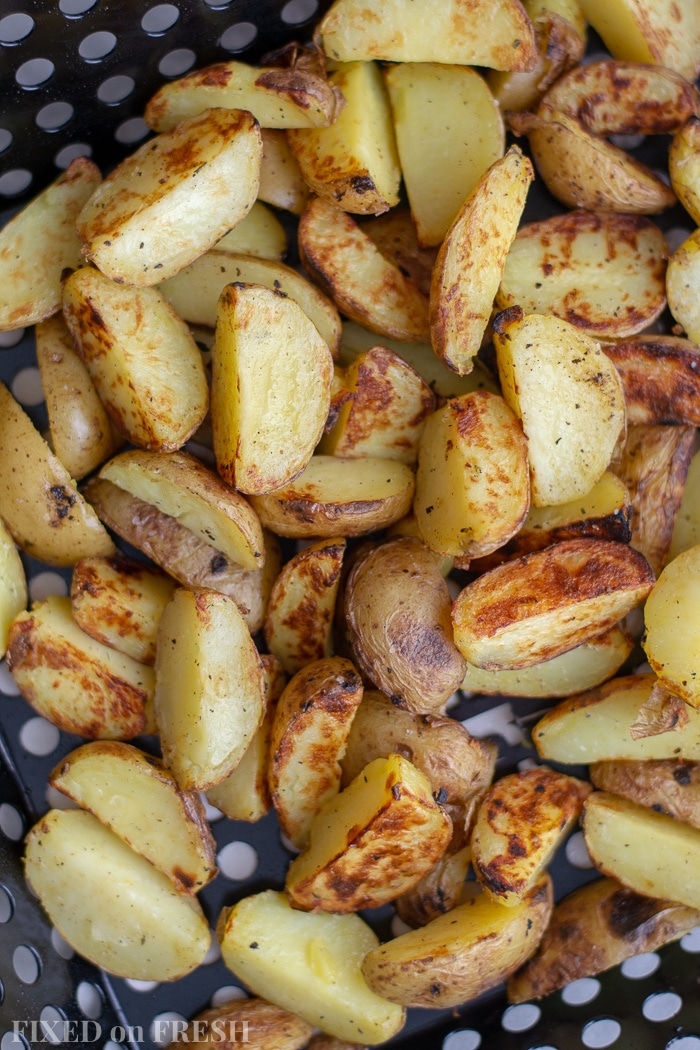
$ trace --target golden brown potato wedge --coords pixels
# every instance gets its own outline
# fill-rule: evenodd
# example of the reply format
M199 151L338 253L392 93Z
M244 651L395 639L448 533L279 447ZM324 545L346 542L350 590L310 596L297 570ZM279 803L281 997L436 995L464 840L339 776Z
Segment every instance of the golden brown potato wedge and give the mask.
M165 874L182 893L194 894L216 876L215 843L207 822L204 807L198 795L181 790L172 774L159 759L129 744L112 741L97 741L81 746L63 758L48 776L50 784L99 819L133 849Z
M700 763L681 759L611 760L593 763L589 770L590 779L596 788L622 797L658 812L665 813L694 827L700 828Z
M219 475L243 494L265 494L278 490L298 476L307 465L320 438L329 412L333 363L330 348L300 306L281 292L258 285L227 284L220 296L212 359L211 410L214 451Z
M74 160L65 172L4 225L0 238L0 331L13 330L42 321L59 310L61 302L61 278L65 269L80 266L83 262L75 227L76 218L88 199L101 182L101 174L96 165L84 156Z
M9 632L7 663L24 698L40 714L64 731L88 738L127 739L155 730L152 707L155 681L152 669L90 637L80 629L73 618L69 597L51 596L16 617Z
M36 356L46 401L51 448L73 479L79 480L94 470L119 449L124 440L114 429L87 369L74 346L63 316L59 314L35 325Z
M32 829L27 837L24 863L27 880L39 898L52 924L76 952L110 973L136 980L170 981L186 975L201 964L209 948L212 935L196 898L178 891L168 877L133 850L89 812L71 809L49 811Z
M534 953L546 929L554 905L550 876L544 876L520 905L509 909L480 894L437 918L420 929L408 932L368 952L361 969L370 987L391 1001L405 1005L433 1008L456 1006L476 997L505 980Z
M13 539L0 517L0 659L5 655L10 628L15 618L26 609L28 598L27 582L23 565Z
M437 248L421 246L418 241L415 223L407 207L400 205L379 216L375 216L362 222L363 231L369 235L383 255L405 272L425 296L429 294L431 273L437 253Z
M642 216L587 212L579 210L522 226L510 247L496 298L497 305L503 309L517 305L527 313L554 314L597 338L628 337L648 327L662 312L666 304L665 279L667 244L662 231L648 219Z
M242 615L233 599L213 591L193 592L180 587L165 608L160 622L155 669L155 713L164 761L183 790L206 790L222 780L240 763L264 716L263 671L258 653Z
M335 120L338 99L324 74L322 63L314 62L314 53L297 45L297 52L287 67L271 63L258 67L239 61L222 62L196 70L188 75L163 84L147 103L143 116L149 127L158 132L171 131L179 122L198 116L210 108L250 111L262 128L284 128L326 126Z
M339 344L341 328L340 319L335 305L317 288L293 269L281 263L216 250L202 255L177 275L161 285L160 289L179 315L190 324L199 324L214 328L217 320L219 298L227 284L239 282L258 285L278 291L295 301L314 324L335 355Z
M319 25L318 38L324 51L330 58L346 61L357 59L378 59L397 62L438 62L484 66L500 69L528 69L535 60L536 52L531 24L520 3L509 0L502 4L486 0L470 3L465 0L429 0L418 8L408 0L388 0L380 16L368 0L336 0Z
M246 997L228 1001L197 1014L172 1043L169 1050L175 1050L179 1042L186 1042L196 1050L205 1050L214 1041L218 1046L218 1050L235 1050L236 1045L244 1034L247 1050L300 1050L311 1045L308 1041L314 1029L311 1025L294 1013L276 1006L262 998Z
M502 278L507 256L517 232L534 172L530 161L517 146L512 146L503 158L494 162L480 179L464 202L445 236L434 267L430 295L430 331L434 353L450 368L462 375L470 372L492 315L495 298Z
M341 775L340 761L343 757L353 718L363 694L362 680L351 662L343 657L327 657L308 664L293 676L282 693L276 707L269 752L268 779L272 800L284 833L300 849L307 847L312 820L323 804L334 797L340 789Z
M618 625L554 658L525 668L486 670L469 663L461 690L478 695L522 696L536 699L569 696L594 688L615 675L632 653L633 641Z
M258 194L260 200L297 215L301 213L312 194L302 176L288 141L285 130L261 129L263 147Z
M671 183L680 202L696 224L700 226L700 116L694 114L677 130L670 147L668 160Z
M419 446L416 486L413 508L419 530L426 544L436 553L469 558L487 555L501 547L519 530L528 512L530 501L530 483L527 444L517 417L501 397L486 391L476 391L450 400L427 420Z
M340 1039L372 1045L385 1041L402 1028L405 1018L404 1010L371 991L362 975L360 967L366 954L378 945L378 936L359 915L335 915L319 912L312 913L294 909L284 893L268 890L245 898L221 913L217 928L224 964L254 992L302 1017L314 1026Z
M308 545L287 562L274 583L268 604L264 627L266 646L276 656L287 673L294 674L308 663L333 655L333 641L332 632L336 600L346 543L343 537L334 537Z
M452 823L448 815L433 798L429 779L405 758L393 753L386 758L375 759L341 792L322 806L311 823L308 848L289 866L285 886L293 905L301 909L345 913L385 904L411 888L432 868L448 846L452 833Z
M542 759L568 764L585 764L604 761L671 759L695 761L700 759L700 713L688 709L688 721L673 732L633 738L630 729L657 682L654 674L639 674L615 678L598 688L563 701L544 715L532 730L533 743Z
M499 903L511 907L521 904L541 877L553 855L580 815L584 801L592 789L588 783L544 767L537 767L501 777L488 790L478 809L471 839L471 857L475 873L486 894Z
M428 303L424 295L397 267L381 254L374 243L353 218L330 200L318 197L308 204L301 217L299 227L299 249L302 262L313 279L331 296L342 313L377 334L405 341L425 341L429 338Z
M448 65L441 62L405 62L388 67L385 75L393 116L402 174L419 242L427 246L439 246L465 200L491 165L504 155L505 131L500 110L485 81L475 70L465 65ZM440 193L435 192L436 181L440 187Z
M250 502L263 525L279 535L297 538L363 535L386 527L401 519L411 507L415 483L413 471L401 462L372 457L353 459L314 454L305 469L295 480L277 492L262 496L250 496Z
M213 245L250 210L257 196L262 150L259 124L248 111L211 109L144 143L109 174L81 210L77 225L84 256L112 279L138 286L153 285L173 276Z
M260 200L256 200L248 214L234 227L230 230L213 246L212 250L228 252L261 258L279 262L283 260L288 250L289 245L286 230L273 211Z
M465 664L452 638L449 590L433 556L425 544L411 538L397 538L370 549L354 563L346 584L344 606L348 637L358 665L372 682L387 695L396 706L421 714L438 711L463 681Z
M535 506L555 505L582 497L589 491L607 468L625 427L624 396L619 376L597 341L567 321L545 314L526 314L515 306L498 315L494 322L494 342L504 398L521 421L528 444L532 501ZM549 392L547 413L542 412L542 392L546 388Z
M0 447L3 453L0 459L0 507L4 522L18 546L37 559L58 567L69 567L83 556L112 555L115 550L113 543L91 506L83 499L71 477L4 384L0 383Z
M595 880L571 892L555 906L547 929L536 953L508 980L507 993L510 1003L519 1003L549 995L573 981L603 972L633 956L654 951L668 942L678 939L698 924L700 914L692 908L640 894L623 886L616 879L605 878Z
M696 607L700 577L700 546L695 546L681 553L663 569L647 600L644 611L645 633L642 643L650 665L664 687L694 707L700 707L700 621L697 616Z
M408 925L413 928L424 926L437 917L455 908L463 902L466 879L471 859L471 852L469 846L464 846L460 849L454 849L457 831L455 827L451 844L437 863L414 887L403 894L394 901L394 907L398 916Z
M700 889L696 875L700 861L700 831L671 817L609 793L596 791L589 796L584 805L582 820L583 836L589 853L597 869L643 895L671 900L695 909L700 909ZM625 849L620 849L620 842L625 842Z
M452 615L455 644L468 662L487 669L524 668L556 656L601 633L643 602L654 585L654 575L645 558L626 544L588 539L563 542L506 563L481 576L463 589L453 605Z
M581 8L588 22L600 35L610 53L618 59L659 65L678 72L692 81L700 71L700 24L694 0L654 0L646 3L640 0L580 0Z
M639 335L633 338L603 344L603 350L618 370L624 393L628 425L651 424L677 424L700 425L700 348L688 339L670 335Z
M668 561L672 560L682 552L700 543L700 451L695 451L688 470L680 507L676 516L671 542L668 554Z
M173 595L175 582L156 568L130 558L119 555L111 558L86 558L77 562L73 570L70 595L73 615L79 627L94 638L142 663L151 665L155 662L157 633L163 609Z
M630 544L644 555L657 576L661 571L668 556L675 519L679 509L695 441L695 426L642 425L629 428L624 446L613 461L613 468L630 494L632 512Z
M389 102L379 66L372 62L352 62L340 66L330 73L329 80L333 88L346 101L330 126L288 132L287 139L304 180L314 193L334 201L345 211L362 214L379 214L398 204L401 175Z
M674 318L692 341L700 345L700 306L697 295L697 289L700 278L700 230L695 230L674 252L669 260L666 275L666 288L669 308Z
M205 370L200 352L185 322L180 319L162 294L155 288L135 288L114 282L92 267L81 267L68 277L63 286L63 313L74 343L94 383L100 399L118 430L133 444L155 451L174 451L183 446L201 424L208 410L209 396Z

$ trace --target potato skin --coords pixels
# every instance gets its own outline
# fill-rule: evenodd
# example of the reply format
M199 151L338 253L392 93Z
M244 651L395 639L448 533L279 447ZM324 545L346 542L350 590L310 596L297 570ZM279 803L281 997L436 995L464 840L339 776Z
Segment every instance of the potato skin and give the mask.
M253 997L233 1000L204 1011L191 1020L189 1026L167 1050L178 1050L184 1042L195 1050L209 1050L213 1044L220 1050L236 1050L241 1044L241 1035L245 1035L245 1046L250 1050L301 1050L309 1045L308 1040L313 1031L313 1027L297 1015L260 998Z
M591 764L589 774L592 782L596 788L619 795L639 804L672 816L696 828L700 828L700 762L678 759L656 760L637 760L602 761Z
M600 973L634 955L651 951L681 936L698 924L700 913L681 904L640 895L611 878L601 878L578 888L556 905L546 932L535 955L508 981L507 992L509 1002L516 1003L548 995L572 981Z
M454 644L450 620L450 600L447 586L429 549L419 541L406 537L389 541L369 551L356 562L347 581L345 596L345 612L349 638L360 669L398 706L420 713L436 712L462 683L467 666Z
M677 424L700 425L700 349L688 339L665 335L643 335L603 345L603 351L616 367L623 387L628 425L649 424Z

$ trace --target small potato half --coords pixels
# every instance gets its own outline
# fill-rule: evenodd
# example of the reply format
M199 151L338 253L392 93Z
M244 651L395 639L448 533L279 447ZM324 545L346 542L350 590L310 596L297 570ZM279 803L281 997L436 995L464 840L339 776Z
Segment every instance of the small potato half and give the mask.
M661 684L695 708L700 708L700 622L696 608L700 577L700 546L695 546L679 554L663 569L647 600L644 613L645 635L642 643L652 669L657 675Z
M680 759L611 760L592 763L589 773L592 783L600 790L621 796L657 812L662 812L694 827L700 828L700 763Z

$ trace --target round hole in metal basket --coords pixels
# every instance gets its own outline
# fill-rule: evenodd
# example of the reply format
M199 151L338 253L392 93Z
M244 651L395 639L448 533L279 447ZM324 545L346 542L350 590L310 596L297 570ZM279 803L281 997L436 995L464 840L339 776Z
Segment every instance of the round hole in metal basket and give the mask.
M183 48L172 50L159 61L158 68L160 74L165 77L177 77L182 75L189 71L194 65L196 61L196 54L191 49Z
M32 32L35 26L34 19L29 15L23 12L14 12L0 19L0 44L7 46L11 46L19 43L27 38Z
M562 1001L571 1006L576 1006L585 1005L591 1002L600 994L601 988L601 983L596 978L590 977L585 977L574 981L569 984L562 990L561 995Z
M622 963L620 968L621 972L626 978L634 980L640 980L655 973L661 963L660 957L656 953L650 952L628 958Z
M149 1035L152 1041L158 1046L166 1046L178 1038L178 1034L183 1031L183 1025L186 1025L187 1021L183 1015L175 1011L165 1011L155 1016L152 1020L149 1031Z
M22 838L24 831L24 821L22 816L15 806L8 803L2 803L0 806L0 831L9 839L13 841L18 841Z
M109 31L98 31L85 37L80 43L78 49L79 56L86 62L97 62L102 60L113 51L117 43L117 38L115 34Z
M42 964L40 956L34 947L30 945L22 944L16 947L13 953L12 959L12 963L15 974L20 982L26 985L32 985L36 983L40 977Z
M19 66L15 74L15 79L19 86L28 90L36 88L47 82L53 75L56 69L54 62L46 58L40 57L30 59Z
M666 1045L664 1050L700 1050L700 1036L692 1035L680 1035L670 1040Z
M0 195L9 198L21 195L28 189L33 180L33 175L29 170L21 168L17 168L6 171L0 178Z
M126 100L135 91L135 80L130 76L121 74L108 78L101 83L97 90L97 96L100 101L108 105L117 105Z
M621 1025L615 1018L604 1017L589 1021L584 1027L581 1034L581 1040L584 1046L592 1050L601 1050L614 1044L618 1039L621 1033Z
M1 153L8 149L12 143L13 139L12 133L8 130L4 128L0 128L0 153Z
M210 1001L210 1007L215 1008L221 1006L226 1003L231 1001L244 999L248 998L247 994L242 988L232 985L225 985L216 990L212 995Z
M446 1036L442 1044L442 1050L477 1050L481 1046L482 1040L480 1033L472 1029L461 1029Z
M162 35L175 25L180 17L180 11L174 4L157 4L146 12L142 18L141 23L141 28L148 34L154 36Z
M217 858L217 865L222 875L229 879L237 881L244 881L252 876L258 867L258 855L254 847L245 841L237 840L227 843L219 852Z
M74 114L74 108L70 103L62 101L56 101L46 105L36 114L35 121L38 127L45 131L51 132L56 131L63 127L70 121Z
M513 1033L524 1032L534 1027L538 1022L541 1016L541 1011L540 1007L533 1003L523 1003L511 1006L505 1010L502 1016L501 1023L504 1030Z
M7 1031L0 1040L0 1050L29 1050L29 1044L26 1038L19 1032Z
M66 596L68 593L68 581L57 572L48 571L44 571L32 576L29 582L29 593L32 601L40 601L50 596Z
M313 18L318 9L318 4L317 0L289 0L282 9L281 13L281 17L284 22L288 24L301 24Z
M38 368L31 366L18 370L12 382L11 387L13 395L20 404L27 406L38 406L44 402L45 398Z
M22 725L19 735L19 742L26 753L38 757L47 756L56 750L60 742L60 733L57 727L43 718L37 716L29 719Z
M7 696L19 696L19 688L14 678L8 668L4 660L0 664L0 692Z
M4 886L0 886L0 924L6 924L12 919L14 912L14 900L10 891Z
M683 937L680 942L680 945L683 950L691 954L700 953L700 926L695 928Z
M64 1042L69 1033L67 1030L67 1018L65 1012L54 1005L48 1004L42 1008L39 1017L40 1027L43 1037L42 1041L48 1043L59 1044Z
M146 138L150 131L142 117L132 117L122 122L115 130L114 137L117 142L123 145L130 146L134 146Z
M74 949L69 945L55 927L51 932L51 943L58 956L67 961L71 959L75 954Z
M96 4L98 0L59 0L59 9L61 13L68 17L79 17L91 10Z
M68 145L64 147L55 154L54 161L56 167L63 170L67 169L74 160L80 157L90 157L92 154L92 149L87 143L77 142Z
M88 981L81 981L76 990L76 1002L82 1014L87 1018L91 1020L97 1020L101 1015L104 1005L103 993L96 985Z
M257 36L258 31L256 26L250 22L239 22L233 24L223 31L219 41L221 47L228 51L233 52L241 51L250 46Z
M648 1021L659 1022L666 1021L675 1016L682 1008L683 1000L677 993L670 991L662 991L654 993L646 998L642 1006L642 1014Z

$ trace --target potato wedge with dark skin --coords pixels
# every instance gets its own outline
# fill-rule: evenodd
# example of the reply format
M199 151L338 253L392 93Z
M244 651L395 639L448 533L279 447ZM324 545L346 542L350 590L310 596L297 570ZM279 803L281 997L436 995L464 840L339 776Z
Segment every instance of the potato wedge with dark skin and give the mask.
M654 951L670 941L677 940L700 923L700 913L694 909L665 900L643 896L611 878L601 878L576 889L555 906L547 929L536 953L507 981L508 1002L517 1003L546 996L573 981L601 973L635 955Z
M339 764L344 752L353 717L363 695L362 681L353 664L343 657L330 657L309 663L293 676L279 698L273 723L268 766L268 781L272 798L283 831L296 846L303 849L307 844L311 821L324 802L332 798L340 789L341 770Z
M349 640L359 666L371 681L387 695L395 705L421 714L438 711L460 685L465 673L465 663L454 643L450 619L450 598L447 586L433 555L422 542L409 538L392 539L368 551L354 566L347 580L344 605Z
M424 926L434 919L458 906L462 902L466 879L471 860L471 851L467 845L455 850L454 833L453 839L446 851L436 864L417 884L394 901L394 905L397 915L408 925L413 928Z
M308 1040L313 1031L313 1027L297 1015L255 996L230 1001L204 1011L193 1018L167 1050L178 1050L183 1041L196 1050L207 1050L214 1042L219 1050L235 1050L240 1046L242 1035L248 1050L303 1050L310 1045Z
M679 759L654 760L612 760L593 763L589 770L590 779L597 789L621 796L639 804L672 816L696 828L700 828L700 763Z
M621 379L625 400L627 421L629 425L650 424L675 424L700 425L700 348L688 339L670 335L640 335L629 339L603 344L603 351L615 366Z

